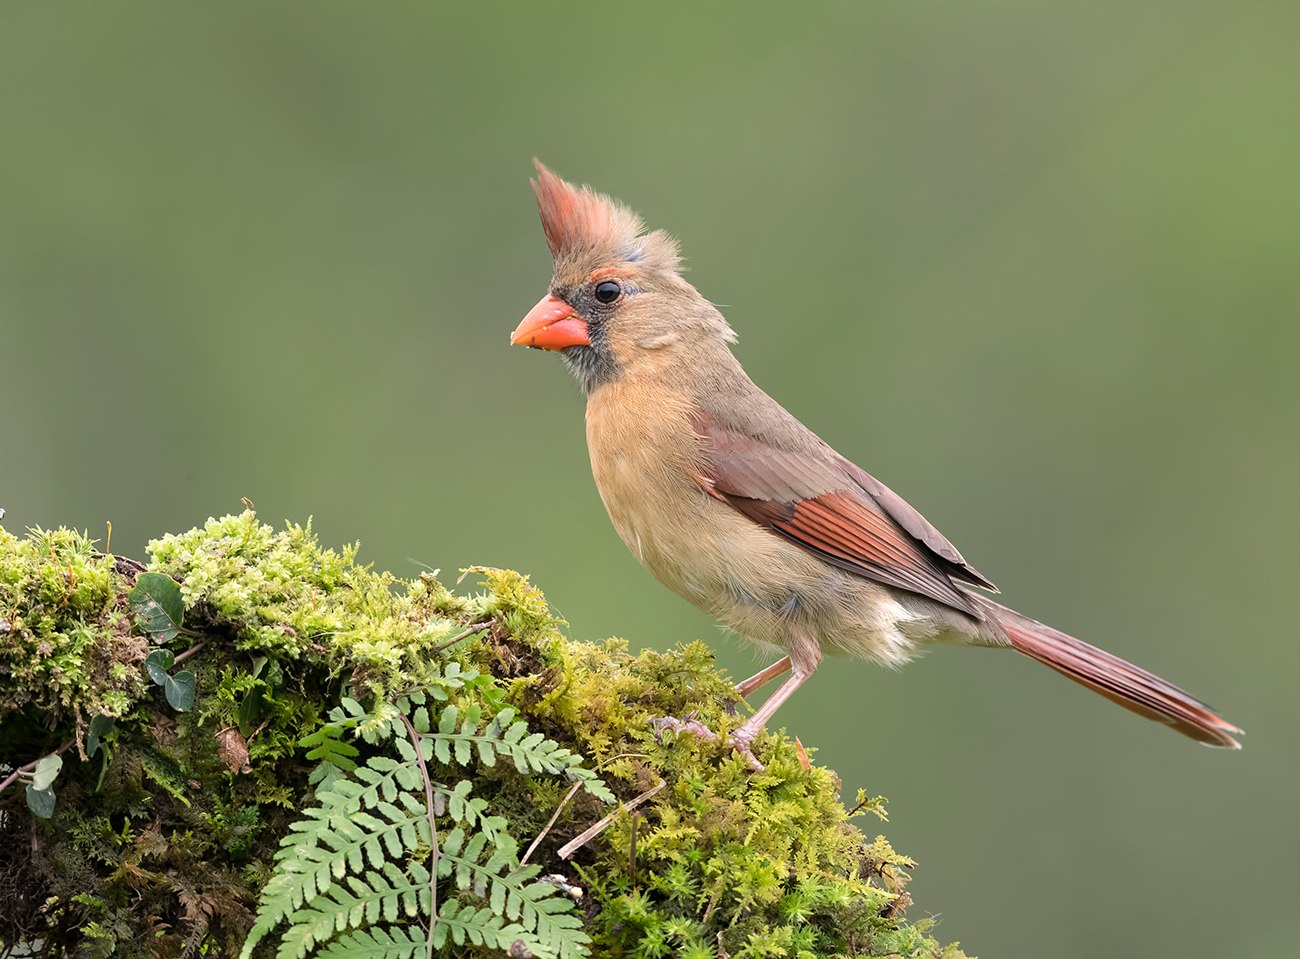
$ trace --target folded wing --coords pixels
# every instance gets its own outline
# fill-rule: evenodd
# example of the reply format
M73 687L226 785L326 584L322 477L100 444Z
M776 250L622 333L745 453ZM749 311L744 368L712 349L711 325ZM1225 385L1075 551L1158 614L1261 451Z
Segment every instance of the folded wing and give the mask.
M706 458L698 479L705 490L754 521L834 566L883 584L916 593L980 619L982 611L953 580L993 589L992 584L965 561L956 548L903 499L867 473L821 444L809 450L783 449L721 423L702 410L694 418Z

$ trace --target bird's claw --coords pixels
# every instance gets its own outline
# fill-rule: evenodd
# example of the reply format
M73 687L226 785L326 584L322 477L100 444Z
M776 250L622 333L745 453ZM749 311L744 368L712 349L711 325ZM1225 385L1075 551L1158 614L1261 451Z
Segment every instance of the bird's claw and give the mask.
M764 771L765 767L755 756L752 750L752 742L756 738L758 730L751 730L743 726L730 735L729 740L730 744L737 754L745 760L750 770L756 773Z
M693 735L702 740L715 740L719 737L706 725L697 719L697 713L691 712L680 718L667 716L650 719L649 724L655 729L656 739L662 743L664 733L679 735L684 733Z
M657 741L662 742L665 734L676 736L687 734L706 741L716 741L720 737L697 718L697 713L691 712L680 718L668 716L652 718L648 723L654 728ZM737 754L743 758L752 772L763 772L765 768L752 752L752 743L761 729L750 729L742 726L728 737L727 741Z

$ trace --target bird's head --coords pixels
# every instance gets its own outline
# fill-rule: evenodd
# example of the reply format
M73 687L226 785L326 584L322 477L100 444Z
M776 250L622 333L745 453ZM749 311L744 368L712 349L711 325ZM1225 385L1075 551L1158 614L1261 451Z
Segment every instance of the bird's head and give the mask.
M585 186L575 187L535 160L538 176L532 182L538 201L543 229L552 255L553 275L548 291L510 336L513 344L560 352L588 393L631 370L668 364L710 343L724 348L735 336L717 310L680 276L681 265L676 242L662 230L646 231L640 217L628 207Z

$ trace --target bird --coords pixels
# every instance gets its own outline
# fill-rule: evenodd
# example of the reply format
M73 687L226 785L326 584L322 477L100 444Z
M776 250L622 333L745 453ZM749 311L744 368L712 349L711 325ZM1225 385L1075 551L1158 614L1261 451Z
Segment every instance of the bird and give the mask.
M632 208L588 186L574 186L536 160L533 186L554 272L546 293L511 333L511 344L558 352L586 394L586 436L593 477L614 528L634 557L664 585L758 647L782 657L735 687L741 699L784 675L781 685L729 736L733 747L756 769L762 769L752 745L779 708L813 675L824 653L847 655L889 666L900 666L936 642L1015 650L1143 716L1154 719L1205 745L1239 749L1239 729L1216 714L1211 707L1155 674L992 600L998 590L946 537L892 489L840 454L753 382L730 349L737 337L718 309L684 279L677 241L662 229L648 230Z

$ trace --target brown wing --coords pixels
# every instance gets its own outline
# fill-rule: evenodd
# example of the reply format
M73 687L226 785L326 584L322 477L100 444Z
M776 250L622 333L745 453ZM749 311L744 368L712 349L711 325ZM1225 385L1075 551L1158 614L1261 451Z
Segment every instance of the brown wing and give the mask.
M704 444L706 459L699 480L706 490L747 517L837 567L887 585L919 594L979 618L983 617L967 595L953 584L954 578L991 588L990 582L966 564L960 553L912 507L869 475L824 446L812 451L785 450L723 426L701 410L695 417L695 426Z
M946 537L898 494L849 460L839 457L839 463L860 488L870 496L888 515L938 559L946 572L952 577L995 593L1000 592L995 585L966 561L962 555Z

